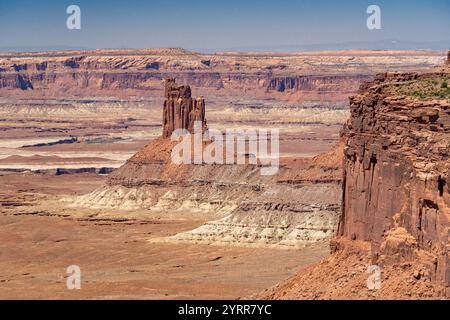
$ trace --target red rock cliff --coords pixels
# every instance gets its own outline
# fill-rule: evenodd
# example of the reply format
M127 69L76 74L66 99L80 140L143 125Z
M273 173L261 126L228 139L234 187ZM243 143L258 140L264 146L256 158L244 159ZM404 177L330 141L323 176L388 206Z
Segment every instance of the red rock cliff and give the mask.
M371 244L374 263L396 263L421 256L429 267L429 274L432 281L446 288L447 297L450 293L450 262L449 258L450 244L450 195L449 191L450 173L450 93L446 84L450 78L450 74L411 74L378 76L377 80L364 86L364 92L350 99L351 105L351 117L343 131L347 141L345 149L343 211L338 233L348 239L366 241Z
M141 49L139 50L107 50L29 53L0 53L0 96L8 99L52 97L61 98L85 96L94 97L160 97L162 93L160 81L175 74L179 82L194 84L200 94L211 96L240 97L298 102L313 101L346 101L348 95L356 93L361 82L371 79L374 73L385 71L417 71L438 66L442 60L442 53L428 52L345 52L282 54L277 53L257 54L240 53L224 54L202 54L179 49Z

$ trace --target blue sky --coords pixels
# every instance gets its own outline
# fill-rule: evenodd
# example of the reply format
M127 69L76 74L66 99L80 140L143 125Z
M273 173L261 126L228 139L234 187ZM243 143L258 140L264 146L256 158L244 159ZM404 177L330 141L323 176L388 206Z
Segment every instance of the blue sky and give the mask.
M147 47L180 47L206 51L254 48L260 50L299 48L320 44L328 45L352 42L356 47L361 42L375 42L385 40L394 40L419 43L438 42L450 43L450 0L431 0L408 1L401 0L377 1L285 0L259 1L213 0L155 1L133 0L120 1L68 0L28 0L16 1L0 0L0 48L11 47L37 47L58 46L96 48ZM369 31L366 27L366 7L371 4L380 5L382 12L382 30ZM66 26L66 7L72 4L80 5L82 15L82 30L68 30Z

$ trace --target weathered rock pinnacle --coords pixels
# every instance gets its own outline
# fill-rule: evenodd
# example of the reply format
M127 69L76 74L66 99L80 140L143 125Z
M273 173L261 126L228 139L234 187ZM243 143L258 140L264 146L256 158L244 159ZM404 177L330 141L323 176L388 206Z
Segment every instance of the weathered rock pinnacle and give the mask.
M193 131L195 121L201 121L203 129L206 129L205 108L205 103L203 97L201 97L194 99L191 96L191 90L189 85L177 85L174 78L167 78L165 81L165 98L163 112L163 129L162 138L169 138L175 129L185 129L192 133Z

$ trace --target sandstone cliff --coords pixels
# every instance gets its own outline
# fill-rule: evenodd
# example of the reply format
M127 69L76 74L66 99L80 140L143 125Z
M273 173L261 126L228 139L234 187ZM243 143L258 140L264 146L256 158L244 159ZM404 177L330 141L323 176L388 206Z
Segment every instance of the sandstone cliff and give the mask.
M270 53L262 54L202 54L179 49L147 49L143 50L110 50L34 53L10 54L0 54L0 97L26 98L88 96L113 96L117 97L142 96L161 97L161 81L176 74L179 82L192 84L203 95L236 95L255 98L273 98L281 100L300 101L317 100L344 101L348 95L356 92L360 83L371 78L374 73L384 70L397 71L414 71L442 64L442 54L430 52L352 52L281 54Z
M450 287L449 241L450 195L448 184L450 178L450 94L444 99L437 99L440 95L429 91L430 97L418 99L411 95L420 95L417 90L424 90L435 80L440 87L447 80L449 75L441 74L413 74L398 76L380 85L375 84L367 91L351 99L351 118L344 130L344 135L347 139L344 161L344 191L343 211L339 234L349 239L371 242L374 261L385 260L392 263L410 258L420 250L430 254L429 266L430 278L448 288Z
M331 241L333 255L318 265L307 269L261 296L268 298L285 299L293 298L346 299L386 298L393 299L450 297L450 245L449 241L450 229L450 91L448 87L450 73L440 72L433 73L387 74L378 75L374 81L363 85L360 94L350 99L351 116L343 131L345 141L343 169L343 203L337 238ZM367 269L371 264L381 269L381 289L369 290Z

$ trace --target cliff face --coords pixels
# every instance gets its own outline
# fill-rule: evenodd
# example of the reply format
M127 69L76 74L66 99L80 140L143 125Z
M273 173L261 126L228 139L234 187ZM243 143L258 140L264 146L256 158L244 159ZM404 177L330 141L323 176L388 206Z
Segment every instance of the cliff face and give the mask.
M401 62L391 53L368 53L346 52L329 54L325 53L293 54L201 54L178 49L151 49L128 51L101 51L23 54L0 54L0 96L17 98L28 97L107 96L161 96L161 80L176 74L181 83L190 83L200 94L217 95L234 95L295 101L310 100L345 100L348 95L355 93L360 83L371 78L372 74L386 68L394 70L416 70L437 65L443 58L437 54L412 53L397 53L401 58Z
M435 257L430 262L430 270L432 279L450 289L449 231L450 205L449 183L450 179L450 101L446 99L419 99L404 95L398 96L392 95L394 91L401 92L405 78L410 79L407 85L419 88L439 79L446 79L445 75L424 75L413 74L397 76L370 87L367 91L351 99L351 117L344 130L344 135L347 140L344 161L344 185L343 214L338 234L352 240L361 240L370 242L374 256L389 255L387 259L400 261L413 255L414 250L423 250ZM390 236L397 230L407 230L400 249ZM410 242L406 241L408 235L412 236Z
M165 85L165 99L163 109L163 129L162 138L169 138L175 129L185 129L192 133L194 132L194 122L198 121L202 123L202 129L206 130L205 107L205 103L202 97L195 99L191 98L191 90L189 86L183 85L180 86L175 84L175 79L171 78L167 78Z
M309 99L344 100L346 95L355 92L361 82L371 78L370 74L353 73L346 75L296 75L297 70L285 70L280 74L271 70L258 71L243 67L215 65L201 66L171 65L166 62L158 62L159 58L149 61L144 66L133 59L128 59L124 57L113 59L96 58L82 56L65 59L61 59L32 63L23 61L19 64L7 65L2 66L0 58L0 95L6 96L13 93L20 95L37 97L41 95L59 97L78 95L82 93L92 96L106 96L110 95L131 96L135 95L152 96L157 96L161 95L160 82L176 73L180 82L193 84L202 94L228 95L235 94L260 98L295 99Z
M450 192L449 188L450 174L450 72L437 71L433 73L380 74L371 82L362 85L360 94L350 98L351 115L342 132L345 141L343 167L343 202L337 237L331 240L332 255L321 263L297 274L292 278L261 295L265 298L284 299L369 299L450 298ZM380 288L374 291L368 287L368 267L374 265L381 271Z
M372 78L370 75L358 74L360 75L347 75L336 75L320 76L316 75L302 76L287 76L283 77L281 76L271 77L269 81L267 89L270 91L285 92L290 92L292 93L300 91L310 92L333 93L344 95L347 94L352 93L354 87L357 83L361 83Z

